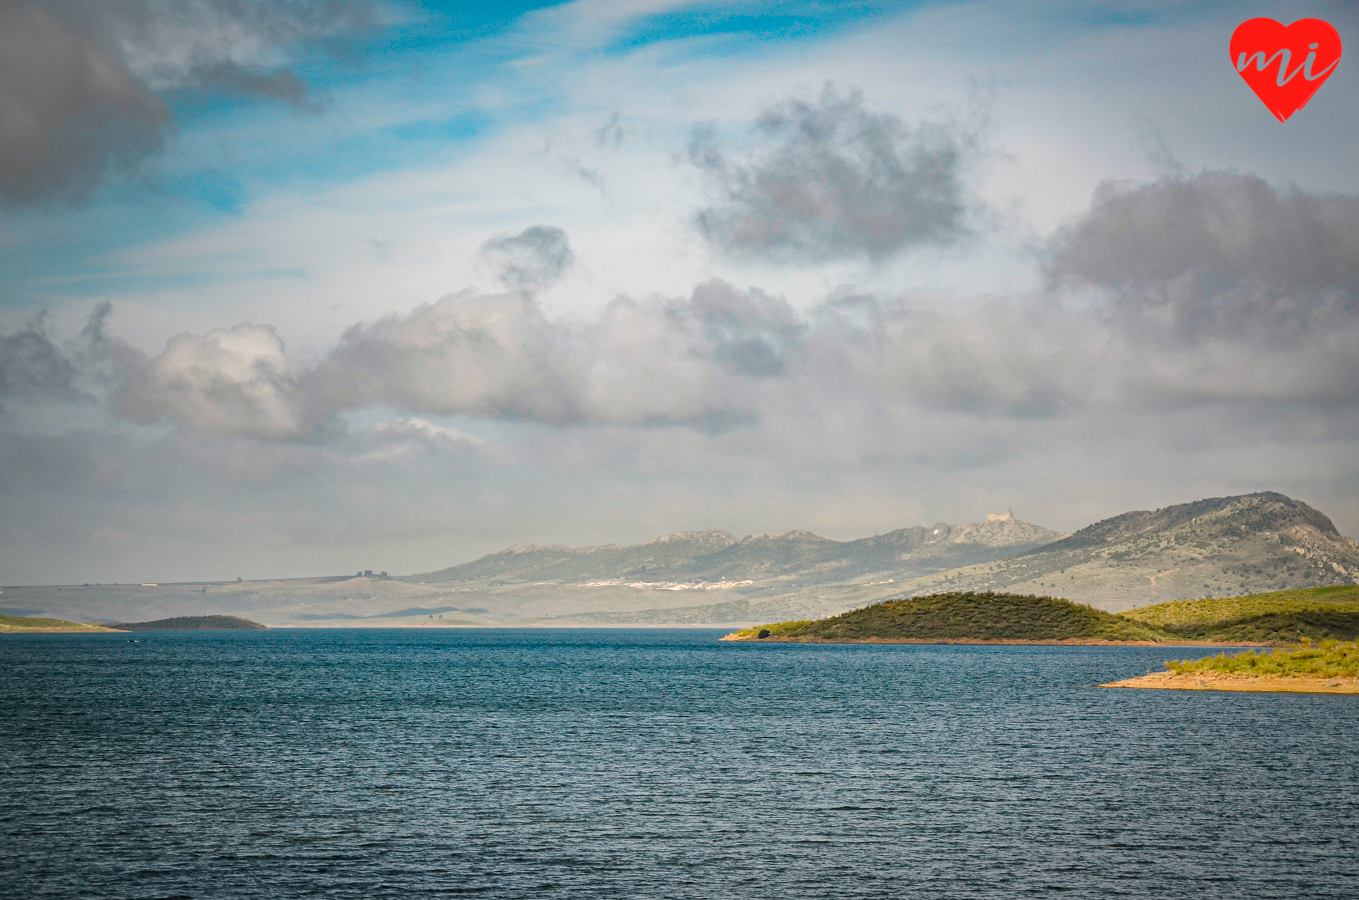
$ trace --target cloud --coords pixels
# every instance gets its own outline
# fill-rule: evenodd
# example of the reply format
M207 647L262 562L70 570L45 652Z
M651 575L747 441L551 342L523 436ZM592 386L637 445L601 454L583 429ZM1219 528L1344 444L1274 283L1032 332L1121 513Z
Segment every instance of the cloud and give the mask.
M1166 178L1151 184L1104 182L1096 192L1090 209L1057 234L1051 242L1047 273L1055 285L1089 286L1109 291L1125 325L1191 339L1246 338L1273 345L1299 340L1333 328L1353 329L1359 306L1359 197L1310 194L1297 189L1277 190L1258 177L1227 172L1205 172L1191 178Z
M567 235L562 229L550 226L531 226L518 234L492 238L483 244L480 253L483 260L491 267L502 284L509 290L534 294L556 282L573 263L574 257Z
M698 129L689 145L689 160L706 174L721 200L696 214L697 229L713 246L730 255L797 262L866 257L877 262L914 246L949 243L966 233L967 201L961 170L971 139L958 128L934 123L909 128L893 115L867 112L857 90L843 97L828 84L817 103L794 100L765 110L755 124L755 132L768 146L745 161L733 159L718 144L712 128Z
M0 398L18 398L25 399L33 397L74 398L77 394L76 388L77 372L69 357L58 347L48 331L46 316L40 315L18 331L8 334L0 334Z
M742 431L755 441L823 442L826 422L835 422L847 441L932 452L979 443L988 431L1050 426L1077 432L1090 425L1193 410L1231 410L1268 417L1283 403L1354 412L1359 394L1359 316L1355 316L1354 198L1275 190L1254 178L1209 172L1195 178L1104 188L1084 214L1052 238L1047 260L1051 289L1003 298L916 291L892 296L838 292L802 313L781 297L713 278L682 297L614 298L592 317L550 317L530 292L484 293L469 290L349 329L315 364L294 369L276 332L263 324L176 337L152 360L107 337L85 342L105 349L79 358L37 324L3 338L3 372L9 393L49 384L54 395L97 358L116 375L113 408L132 422L173 422L190 431L286 440L335 439L341 414L372 409L396 410L409 432L423 416L462 416L551 427L682 427L710 435ZM492 246L563 247L556 239L522 241L522 234ZM1312 235L1307 247L1290 239L1294 229Z
M329 0L319 3L254 0L107 0L78 8L121 48L131 70L155 91L200 87L234 90L257 96L271 96L291 102L290 91L261 90L261 80L290 73L284 66L294 54L316 46L343 46L346 40L373 30L379 22L375 5L367 0Z
M444 442L456 444L485 444L484 439L416 417L397 419L391 422L379 424L373 429L374 433L390 439L407 439L415 437L431 442Z
M618 297L591 321L550 320L532 298L523 293L488 295L465 290L401 315L350 328L334 351L302 379L302 389L313 409L326 412L386 406L426 415L462 414L563 426L577 424L687 424L706 429L728 427L753 415L742 382L778 375L798 352L806 328L786 301L755 290L741 291L719 280L698 285L689 298L639 301Z
M717 279L696 286L687 307L680 312L695 318L701 325L704 335L711 344L713 358L736 374L751 376L776 376L783 373L789 359L800 350L808 329L785 299L770 296L756 289L743 292Z
M72 340L60 340L51 333L47 315L41 312L17 331L0 334L0 401L7 399L41 402L91 402L107 397L109 388L116 379L113 373L113 358L127 350L121 342L109 339L106 333L106 323L113 310L107 301L94 309L77 337Z
M31 203L51 198L79 199L100 183L106 171L132 172L145 158L161 149L170 118L167 108L127 68L115 53L42 9L9 0L0 0L0 196L13 203Z
M160 152L173 125L171 113L159 94L175 90L196 90L278 100L300 110L317 110L322 100L287 66L291 56L301 50L371 29L376 21L372 5L361 0L332 0L322 4L265 2L261 0L110 0L106 2L26 3L19 0L0 0L0 198L15 204L82 199L111 175L132 175L149 158Z
M270 439L287 439L302 436L314 427L297 398L295 383L290 375L283 343L271 325L240 324L228 330L214 330L200 336L184 333L170 339L163 354L143 364L130 363L124 367L124 385L117 404L119 414L133 422L151 423L168 419L199 433L241 434Z
M226 60L206 65L197 66L193 71L195 84L207 91L256 97L277 100L299 110L319 111L323 103L309 87L290 70L285 68L269 71L258 70L246 67L232 61Z

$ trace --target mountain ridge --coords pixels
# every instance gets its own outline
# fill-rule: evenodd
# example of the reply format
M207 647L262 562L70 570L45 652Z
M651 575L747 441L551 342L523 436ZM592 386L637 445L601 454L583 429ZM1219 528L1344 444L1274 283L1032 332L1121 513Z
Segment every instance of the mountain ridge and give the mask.
M784 578L807 584L828 583L863 577L904 578L991 560L1037 547L1064 536L1060 533L1007 516L984 522L914 526L851 541L837 541L799 529L738 537L724 530L680 531L637 545L612 544L574 548L558 545L521 544L443 570L403 577L404 581L426 584L503 584L533 582L579 583L602 579L629 579L639 582L694 582Z
M918 594L949 590L1002 590L1021 592L1058 592L1069 599L1125 608L1173 600L1343 584L1359 583L1359 543L1340 534L1329 518L1316 509L1280 493L1268 492L1205 499L1158 509L1126 512L1089 525L1062 539L1003 560L912 580L903 589Z

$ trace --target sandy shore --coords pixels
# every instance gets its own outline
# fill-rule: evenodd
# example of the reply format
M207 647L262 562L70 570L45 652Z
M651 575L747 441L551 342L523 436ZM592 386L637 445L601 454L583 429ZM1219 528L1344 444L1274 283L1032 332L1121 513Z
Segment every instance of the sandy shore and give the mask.
M1183 674L1160 672L1100 685L1098 687L1117 688L1217 691L1320 693L1359 694L1359 678L1347 677L1334 678L1262 676L1201 672Z

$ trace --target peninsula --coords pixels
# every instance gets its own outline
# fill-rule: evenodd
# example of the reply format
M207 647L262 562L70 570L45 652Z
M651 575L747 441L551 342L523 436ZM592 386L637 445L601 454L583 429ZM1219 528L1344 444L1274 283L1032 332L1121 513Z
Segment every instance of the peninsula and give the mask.
M250 620L234 616L213 615L209 616L184 616L145 622L123 623L109 625L86 623L50 618L38 618L23 616L0 616L0 633L44 633L166 631L266 630L266 626Z
M109 632L117 630L106 626L69 621L61 619L6 615L0 615L0 634L13 633L53 633L76 632Z
M1342 642L1331 640L1314 645L1309 641L1298 647L1267 652L1251 651L1235 655L1220 654L1193 661L1167 661L1165 671L1100 685L1115 688L1359 694L1359 641Z
M782 622L742 629L723 637L723 641L925 643L1158 643L1188 645L1287 645L1302 641L1353 640L1359 637L1359 586L1331 586L1233 597L1175 601L1114 614L1056 597L987 592L951 592L890 600L823 619Z
M1163 643L1167 636L1163 630L1060 598L987 592L960 592L891 600L823 619L785 622L747 628L729 634L721 640L808 643L899 643L1040 644Z

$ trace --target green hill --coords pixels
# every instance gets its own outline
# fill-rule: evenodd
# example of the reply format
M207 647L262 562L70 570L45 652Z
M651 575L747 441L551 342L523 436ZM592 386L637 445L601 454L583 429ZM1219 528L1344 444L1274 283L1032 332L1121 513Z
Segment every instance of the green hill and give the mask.
M1270 652L1249 651L1241 654L1223 654L1191 661L1166 661L1167 669L1178 674L1205 673L1240 674L1262 676L1332 678L1337 677L1359 678L1359 642L1343 642L1328 640L1316 645L1308 644L1300 647L1274 650Z
M1157 628L1058 598L986 592L981 593L963 592L888 601L821 620L787 622L745 629L727 636L724 640L764 640L786 642L875 642L1082 641L1162 641L1166 635Z
M123 623L113 626L118 631L171 631L266 630L266 626L256 622L235 616L210 615L177 617L145 622Z
M1209 598L1170 602L1122 613L1125 618L1180 638L1196 640L1290 643L1307 639L1320 641L1329 639L1352 640L1359 638L1359 586L1332 586L1319 588L1274 592L1226 598Z
M22 616L0 615L0 633L45 632L104 632L115 630L103 626L51 618L39 618Z

